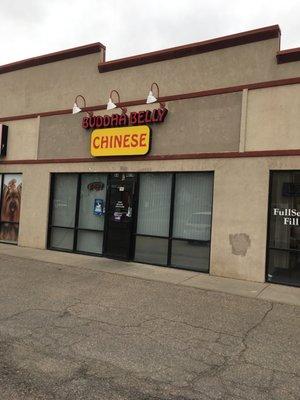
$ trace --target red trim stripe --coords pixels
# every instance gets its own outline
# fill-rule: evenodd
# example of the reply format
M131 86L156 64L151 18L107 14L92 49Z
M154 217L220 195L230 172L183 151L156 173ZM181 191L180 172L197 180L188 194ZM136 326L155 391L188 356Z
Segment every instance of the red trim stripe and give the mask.
M158 155L138 156L130 157L126 156L122 157L110 157L88 158L51 159L11 160L0 161L0 165L23 164L53 164L58 163L62 164L67 163L85 163L102 162L139 161L161 161L204 159L225 158L241 158L264 157L294 156L300 156L300 149L292 149L288 150L266 150L258 151L236 152L203 153L184 154L164 155Z
M101 49L105 51L105 46L99 42L90 44L73 48L52 53L19 61L7 64L0 66L0 74L2 74L18 70L50 63L67 59L73 58L90 54L96 53L101 51Z
M296 48L280 51L277 54L277 60L278 64L286 63L291 62L300 61L300 47Z

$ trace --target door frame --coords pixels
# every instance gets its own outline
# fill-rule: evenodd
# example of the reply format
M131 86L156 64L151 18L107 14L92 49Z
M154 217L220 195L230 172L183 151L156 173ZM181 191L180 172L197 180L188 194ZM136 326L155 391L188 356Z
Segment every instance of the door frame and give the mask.
M109 220L109 216L108 207L110 206L111 196L111 189L112 179L114 174L124 174L126 180L126 172L115 172L111 173L108 173L107 182L106 206L104 226L103 249L102 255L107 258L120 260L127 261L131 261L134 259L135 245L135 235L137 223L138 206L139 188L139 173L133 172L129 174L134 174L134 178L133 182L134 188L132 199L132 219L130 235L128 254L128 257L121 257L109 255L107 253L108 242Z

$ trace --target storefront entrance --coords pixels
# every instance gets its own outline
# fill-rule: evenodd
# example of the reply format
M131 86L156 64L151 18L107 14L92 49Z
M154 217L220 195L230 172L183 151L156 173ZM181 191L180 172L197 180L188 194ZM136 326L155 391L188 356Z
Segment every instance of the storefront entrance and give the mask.
M205 272L209 272L212 211L213 172L184 172L120 173L92 173L52 174L51 193L49 216L48 248L57 250L103 256L118 259Z
M104 250L103 254L107 257L129 260L133 258L133 242L132 238L134 226L135 209L136 202L135 198L136 178L136 174L115 173L109 176L108 189L108 196L106 208L106 233L104 239Z
M269 211L268 253L267 262L267 279L269 282L300 286L300 171L275 171L271 173L271 181Z

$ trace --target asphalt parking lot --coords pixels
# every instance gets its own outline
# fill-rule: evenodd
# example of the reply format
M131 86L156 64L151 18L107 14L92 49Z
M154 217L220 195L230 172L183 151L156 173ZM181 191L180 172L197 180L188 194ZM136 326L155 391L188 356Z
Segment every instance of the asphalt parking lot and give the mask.
M300 400L300 307L176 285L171 283L152 281L52 263L14 257L1 254L0 262L0 400L58 399L149 400L253 399L258 400Z

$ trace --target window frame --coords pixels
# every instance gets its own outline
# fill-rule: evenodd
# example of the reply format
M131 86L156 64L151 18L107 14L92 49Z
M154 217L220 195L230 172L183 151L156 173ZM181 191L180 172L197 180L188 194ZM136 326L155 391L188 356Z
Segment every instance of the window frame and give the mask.
M265 282L276 284L283 284L287 286L299 287L300 286L289 282L285 282L275 281L269 279L269 267L270 255L271 251L280 251L289 253L300 253L300 249L296 249L278 248L270 245L270 244L271 216L272 193L273 189L273 176L277 173L292 173L299 172L300 174L300 169L283 169L279 170L269 170L269 184L268 201L267 208L268 206L267 219L266 245L265 268Z
M210 239L204 243L209 244L209 248L208 270L202 273L210 273L211 248L212 226L213 209L214 193L214 171L209 171L174 171L146 172L138 173L138 183L140 186L140 176L150 173L151 174L171 174L172 183L171 186L171 202L170 206L169 227L169 236L159 236L143 234L137 234L135 229L133 234L134 240L134 255L133 260L134 262L152 265L157 265L176 269L195 270L191 268L183 267L176 266L171 264L172 254L172 248L173 240L182 241L187 241L192 239L178 238L173 235L174 216L175 206L176 177L176 175L183 174L206 174L211 175L212 179L211 207L210 226ZM139 236L143 237L158 238L168 240L167 262L166 264L156 263L154 264L150 262L138 261L135 257L135 252L136 238ZM140 193L138 189L137 208L136 217L136 224L137 226L138 213L139 195ZM200 243L205 242L201 240L194 240L193 238L193 242Z
M107 175L105 184L106 186L106 191L107 191L108 173L104 172L94 172L96 173L85 172L79 173L75 172L73 173L64 172L60 173L51 173L50 184L50 190L49 213L48 220L47 243L47 249L52 250L71 253L90 255L97 257L103 257L103 246L105 231L105 222L102 230L83 228L79 227L79 220L80 200L82 177L82 175L87 174L102 174ZM77 175L76 203L75 206L74 227L68 227L57 225L52 225L53 205L54 196L55 190L55 180L57 175L62 175L64 174L73 175ZM102 253L96 253L85 251L81 251L77 250L78 238L78 231L84 231L101 233L103 234L102 245ZM74 231L73 244L72 249L67 249L55 247L51 246L51 234L52 228L68 229Z
M180 241L186 241L191 240L196 243L204 243L209 246L208 269L204 271L198 270L204 273L210 273L211 249L212 225L214 197L214 170L202 171L170 171L151 172L134 172L137 177L137 191L135 200L135 204L132 239L132 254L131 261L138 263L168 267L176 269L181 269L194 271L199 271L193 267L176 266L171 264L172 252L172 244L173 240ZM106 184L106 204L108 204L110 194L109 189L109 184L110 176L115 173L102 171L100 172L69 172L51 173L50 184L50 193L48 221L47 244L47 249L58 251L79 254L91 255L97 257L103 257L105 245L107 224L106 215L105 217L103 230L83 229L78 227L79 217L80 198L81 186L81 177L85 174L103 174L107 175ZM173 231L175 204L176 178L180 174L206 174L211 176L212 183L211 198L210 233L210 237L208 241L180 238L173 236ZM158 236L146 234L138 234L137 230L140 189L140 180L141 176L146 174L171 174L171 187L169 225L168 236ZM62 174L70 174L77 175L77 189L76 196L75 219L74 227L65 227L57 225L52 225L52 215L55 186L55 177ZM161 239L167 240L167 264L155 263L139 261L135 258L136 248L136 240L138 236ZM78 231L82 231L99 232L103 232L102 253L93 253L85 251L81 251L77 250L77 245ZM74 231L73 245L73 249L64 249L51 246L51 228L59 228L70 229Z

